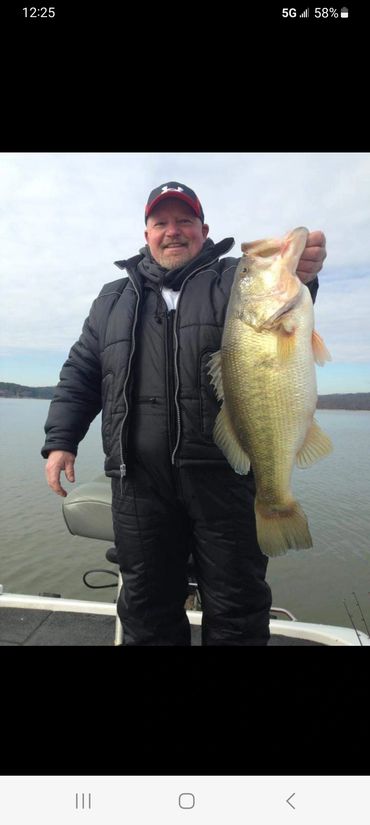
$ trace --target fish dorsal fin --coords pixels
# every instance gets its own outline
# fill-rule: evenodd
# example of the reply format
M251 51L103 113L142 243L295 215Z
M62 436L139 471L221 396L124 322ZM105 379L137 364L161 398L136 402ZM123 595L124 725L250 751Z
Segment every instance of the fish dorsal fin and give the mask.
M250 469L250 459L241 446L236 436L229 417L225 403L224 403L216 419L213 435L216 444L226 457L229 463L236 473L242 475L246 475Z
M208 372L211 377L211 382L214 386L217 398L220 401L224 399L224 394L222 378L221 361L221 349L212 355L209 360L208 365L209 367Z
M314 358L315 362L322 367L326 361L331 361L332 359L330 354L323 340L316 330L313 330L312 335L312 346Z
M313 419L311 426L307 433L304 443L302 447L297 454L296 459L297 466L301 468L306 468L332 452L333 446L330 439L322 430L315 419Z

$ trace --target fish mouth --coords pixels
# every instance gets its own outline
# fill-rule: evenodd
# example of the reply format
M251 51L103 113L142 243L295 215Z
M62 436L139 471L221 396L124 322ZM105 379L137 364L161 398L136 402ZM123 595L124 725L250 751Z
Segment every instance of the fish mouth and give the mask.
M290 271L294 274L300 257L305 247L307 238L309 232L306 227L300 226L289 232L281 239L273 238L261 239L251 242L241 244L241 248L245 256L257 259L275 258L279 255L283 258Z
M300 299L302 293L303 285L296 273L297 265L307 242L308 230L304 227L298 227L288 233L280 240L274 238L256 241L241 245L245 257L241 259L240 286L243 309L243 320L251 326L258 332L275 328L281 323L281 319L293 309Z
M250 242L242 243L241 248L245 256L261 258L273 257L278 254L280 254L282 241L278 239L261 239Z
M305 248L307 239L309 233L307 227L297 227L297 228L288 233L282 240L281 252L280 254L286 265L293 274L295 274L299 260Z

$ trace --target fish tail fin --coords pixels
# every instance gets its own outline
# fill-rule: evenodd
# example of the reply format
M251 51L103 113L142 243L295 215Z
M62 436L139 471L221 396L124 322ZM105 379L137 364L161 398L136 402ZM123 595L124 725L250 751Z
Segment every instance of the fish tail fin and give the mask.
M293 500L286 505L279 508L272 508L260 501L257 496L255 500L255 511L258 543L262 552L268 556L284 555L290 548L299 549L312 547L312 539L305 514L298 502Z

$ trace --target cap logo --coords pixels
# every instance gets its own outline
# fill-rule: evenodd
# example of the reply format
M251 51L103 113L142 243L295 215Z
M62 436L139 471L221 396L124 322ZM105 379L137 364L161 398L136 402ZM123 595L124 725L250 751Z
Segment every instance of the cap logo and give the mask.
M173 191L177 191L182 192L184 191L182 187L178 186L179 187L169 187L166 185L161 188L162 190L162 192Z

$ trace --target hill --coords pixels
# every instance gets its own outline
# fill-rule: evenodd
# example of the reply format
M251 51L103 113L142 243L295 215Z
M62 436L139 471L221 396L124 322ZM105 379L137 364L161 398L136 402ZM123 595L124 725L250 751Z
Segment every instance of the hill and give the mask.
M336 394L322 395L318 396L317 409L335 409L358 410L370 410L370 393L351 393L347 394Z
M47 399L51 399L54 391L54 387L30 387L8 382L0 382L0 397L11 398L24 398Z

